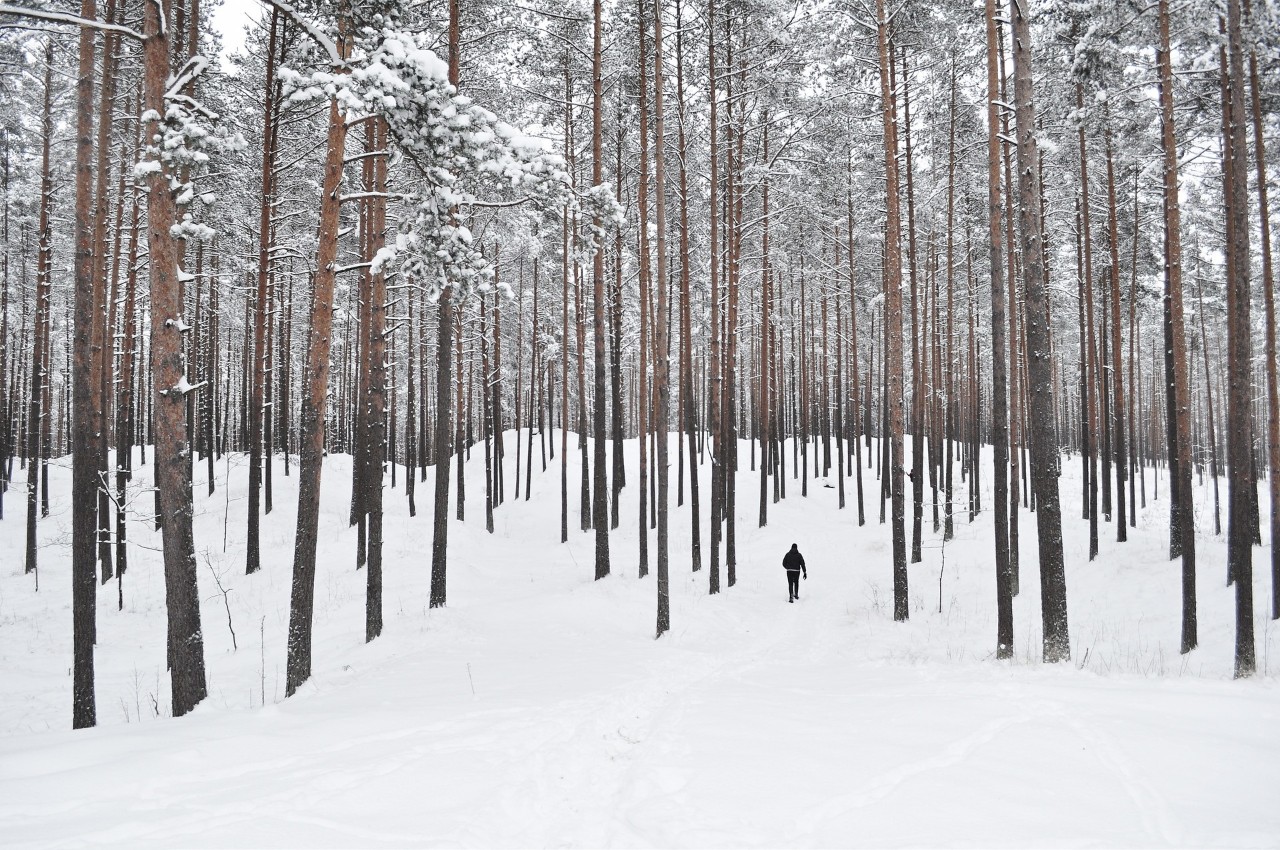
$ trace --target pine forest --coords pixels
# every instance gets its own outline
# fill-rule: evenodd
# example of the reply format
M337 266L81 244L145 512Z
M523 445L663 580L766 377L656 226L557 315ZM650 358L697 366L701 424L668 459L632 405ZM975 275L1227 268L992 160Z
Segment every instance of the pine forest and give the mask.
M1280 389L1272 197L1280 192L1280 4L1264 0L0 0L0 831L7 846L1273 846L1280 838L1280 660Z

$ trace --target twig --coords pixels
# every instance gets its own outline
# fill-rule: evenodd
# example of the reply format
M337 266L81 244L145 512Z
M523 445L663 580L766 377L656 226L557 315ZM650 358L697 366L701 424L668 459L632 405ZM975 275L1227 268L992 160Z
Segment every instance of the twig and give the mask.
M229 594L232 589L228 589L223 586L220 579L220 574L215 571L206 552L205 556L206 564L214 578L216 584L223 597L228 621L228 626L231 636L233 644L233 652L238 649L236 637L232 623L232 619L229 604Z

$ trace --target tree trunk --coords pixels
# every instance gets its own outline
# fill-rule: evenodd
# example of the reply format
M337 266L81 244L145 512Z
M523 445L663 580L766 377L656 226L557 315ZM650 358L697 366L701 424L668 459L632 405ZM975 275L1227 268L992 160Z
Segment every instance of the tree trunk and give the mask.
M948 162L946 227L947 307L945 386L945 433L944 508L943 539L944 543L954 538L953 481L953 447L956 436L956 424L955 373L953 321L954 315L954 214L956 157L955 152L956 130L956 63L953 57L951 69L948 132Z
M1044 662L1069 661L1070 649L1058 482L1059 451L1054 433L1055 406L1052 363L1049 342L1049 313L1045 277L1035 110L1033 97L1030 30L1023 4L1013 2L1013 51L1018 140L1019 206L1026 299L1026 332L1029 360L1032 478L1037 507L1036 514L1040 568Z
M1095 339L1092 268L1092 246L1089 208L1089 189L1086 140L1083 119L1083 85L1076 81L1076 106L1079 116L1078 139L1080 166L1081 200L1081 223L1079 231L1083 254L1083 266L1078 278L1085 319L1085 340L1086 352L1085 377L1082 389L1087 397L1087 430L1086 441L1089 458L1088 484L1089 554L1090 561L1098 555L1098 455L1096 441L1101 428L1101 420L1097 412L1098 404L1099 366Z
M48 347L52 248L51 212L53 193L50 153L53 131L51 107L54 52L52 36L46 39L43 107L41 123L41 174L35 307L32 322L32 352L30 364L31 378L29 397L26 452L27 462L27 497L25 573L37 573L37 519L39 458L43 455L43 418L51 414L43 405L47 380L46 351Z
M654 506L657 520L657 616L656 637L661 637L670 627L668 548L668 434L670 390L669 381L669 353L666 234L662 37L662 0L657 0L654 19L654 89L656 224L657 276L656 349L655 378L658 398L656 414L657 436L657 500Z
M1257 494L1252 475L1252 363L1250 273L1251 267L1247 180L1247 148L1244 102L1243 42L1240 0L1227 0L1227 31L1229 51L1228 101L1222 108L1230 114L1226 125L1229 137L1223 141L1228 150L1226 181L1227 217L1230 225L1227 252L1233 262L1228 266L1227 297L1228 376L1227 419L1232 425L1227 434L1228 500L1228 570L1236 585L1236 623L1235 678L1252 676L1256 668L1252 590L1252 491Z
M246 554L246 574L252 574L260 569L260 496L262 472L262 451L264 407L265 325L267 321L267 285L270 263L273 192L274 148L274 85L278 11L273 8L269 30L264 91L264 114L261 192L256 298L253 328L253 357L251 369L252 392L248 409L250 435Z
M324 446L325 414L329 384L331 339L339 228L340 191L347 129L344 114L332 99L329 106L328 127L320 206L315 278L311 309L309 342L299 427L299 495L292 583L286 677L286 696L290 696L310 677L316 548L319 514L320 488ZM344 59L348 53L347 35L350 25L350 8L344 1L338 12L338 52Z
M592 518L595 531L595 580L608 576L610 568L607 465L606 446L606 379L604 249L602 244L595 244L593 254L593 308L594 388L593 411L594 445L594 469ZM601 75L601 41L602 23L601 0L593 0L593 44L592 61L593 83L592 118L592 186L600 186L603 181L602 123L603 117L603 85ZM599 233L604 223L597 214L592 221L593 233Z
M888 468L884 471L891 490L893 575L894 579L894 621L906 621L909 616L906 539L904 522L903 457L904 404L900 232L901 225L898 198L897 133L893 91L890 84L890 50L889 23L884 0L877 0L876 9L887 193L887 213L884 266L885 272L886 381L888 388L884 400L888 410L890 451Z
M719 229L718 95L716 89L715 0L707 0L708 80L710 108L709 130L710 162L709 204L710 228L709 241L711 256L709 265L710 283L710 319L711 323L708 427L713 438L712 461L710 525L709 594L720 593L720 545L723 509L725 447L722 420L721 404L723 395L720 297L720 272L721 255Z
M650 426L648 367L649 284L648 183L648 86L645 7L645 0L637 0L638 40L639 156L637 198L639 230L639 359L637 400L639 409L638 422L639 466L639 578L648 575L649 479L648 441Z
M1110 256L1111 340L1111 372L1114 400L1112 405L1114 434L1112 440L1115 469L1115 498L1117 542L1127 542L1127 522L1125 498L1125 480L1127 468L1125 433L1125 401L1123 375L1121 364L1120 278L1118 244L1118 217L1109 118L1105 136L1107 171L1109 247Z
M994 453L995 552L998 620L997 658L1009 658L1013 656L1012 577L1009 559L1007 478L1008 474L1008 414L1007 410L1004 271L1002 254L999 117L998 40L996 24L996 0L986 0L988 161L988 204L990 235L990 270L992 313L992 413L991 434Z
M366 642L380 636L382 629L382 587L383 469L387 440L386 417L387 394L386 389L386 282L382 271L370 274L370 289L366 295L370 317L369 328L367 399L363 400L362 413L366 419L367 449L367 471L363 483L362 505L367 519ZM384 155L371 158L375 196L371 199L369 259L377 256L385 243L387 163ZM374 151L386 150L389 134L384 120L376 119L367 125L369 147Z
M151 350L155 404L154 415L155 477L160 513L164 518L162 529L173 716L180 716L191 710L206 696L206 688L192 521L190 446L187 442L185 372L183 357L183 311L177 241L170 230L178 219L167 166L161 167L148 176L148 238L151 287ZM169 40L155 3L144 5L144 104L158 116L165 112L165 89L169 75ZM148 138L161 131L154 120L149 126Z
M691 559L692 571L697 572L701 569L700 503L695 404L692 362L692 317L690 299L690 261L688 227L688 198L683 65L681 2L676 1L677 88L677 151L679 164L680 228L681 357L684 365L681 371L681 419L688 449L691 532Z
M1185 654L1197 646L1194 515L1191 490L1189 393L1182 300L1180 220L1176 141L1174 115L1172 62L1169 37L1168 0L1158 0L1158 21L1160 47L1157 56L1160 84L1163 167L1165 295L1166 315L1166 372L1171 379L1166 382L1172 390L1168 410L1170 439L1168 448L1170 457L1171 502L1176 497L1177 507L1171 511L1171 538L1177 541L1182 560L1182 611L1181 652Z
M103 36L103 43L97 131L95 177L96 181L93 235L94 257L93 280L95 289L94 303L99 305L94 318L93 369L99 384L97 392L98 405L92 413L94 418L93 428L98 445L97 490L97 556L102 584L106 584L112 576L110 501L110 490L107 484L109 437L109 411L113 398L110 387L113 364L108 353L112 347L111 329L107 327L108 299L106 274L111 134L115 102L115 75L117 36L107 31ZM115 17L115 0L106 0L105 19L111 22Z
M1275 542L1280 539L1280 513L1275 506L1280 505L1280 384L1277 379L1277 352L1273 262L1271 254L1271 238L1260 84L1255 50L1251 45L1249 59L1251 106L1255 151L1254 156L1258 177L1257 187L1260 216L1260 228L1265 318L1265 357L1268 392L1267 464L1269 489L1272 584L1272 619L1280 619L1280 547ZM1244 1L1244 14L1252 15L1249 0Z
M81 27L79 42L79 63L76 90L77 119L76 124L74 256L74 364L71 371L74 426L72 437L72 488L75 493L97 494L98 455L94 433L96 413L102 407L95 391L98 376L93 367L95 317L102 309L95 299L92 228L93 178L93 98L95 40L94 29ZM73 499L72 516L73 657L73 728L96 726L94 671L94 646L96 639L95 576L96 498ZM93 20L97 16L95 0L81 0L81 17Z
M923 389L924 373L922 365L925 338L920 328L919 296L915 226L914 183L911 135L910 88L907 55L904 47L902 57L903 122L905 149L905 174L907 205L908 263L911 298L912 369L911 378L911 397L912 470L909 476L912 483L912 533L910 563L917 563L922 560L921 543L923 507L924 457L924 394Z

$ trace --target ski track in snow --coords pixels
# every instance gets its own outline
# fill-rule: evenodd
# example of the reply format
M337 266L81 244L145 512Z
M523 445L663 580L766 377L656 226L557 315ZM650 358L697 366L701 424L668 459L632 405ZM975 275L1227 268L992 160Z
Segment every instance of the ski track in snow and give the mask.
M495 511L495 535L483 532L483 456L468 464L469 522L451 524L449 608L427 610L429 502L410 520L399 497L387 499L385 634L363 645L363 574L351 569L354 534L345 523L351 461L341 456L326 459L317 580L314 676L292 700L281 699L296 479L277 476L276 511L263 522L264 572L242 577L243 468L209 500L196 476L200 578L211 697L190 718L145 722L150 697L165 707L163 584L153 531L135 522L124 613L114 610L115 587L102 590L99 609L98 730L68 732L70 620L65 564L65 502L42 525L42 591L33 594L19 567L0 574L0 830L4 847L382 847L1279 846L1280 695L1271 661L1280 645L1261 607L1257 621L1261 675L1251 682L1230 682L1233 595L1221 587L1222 540L1205 539L1201 553L1201 649L1177 658L1177 564L1163 561L1163 503L1150 504L1126 549L1104 540L1104 558L1086 562L1069 463L1062 487L1066 525L1073 664L1048 668L1038 663L1039 619L1033 514L1022 513L1022 594L1015 600L1016 660L993 662L994 581L989 564L989 512L971 526L957 510L956 540L941 548L926 506L924 564L911 565L911 620L894 624L887 526L878 525L878 488L866 486L867 526L857 528L852 481L844 514L820 478L770 508L770 526L755 527L757 472L741 471L738 583L709 598L706 571L689 573L687 508L671 511L671 633L653 640L655 543L648 579L635 578L635 482L622 493L622 528L612 534L613 576L591 582L592 537L576 531L578 452L570 450L570 543L558 544L559 475L535 475L533 501L512 500ZM810 567L797 604L788 605L780 556L798 541ZM1263 550L1255 558L1255 600L1270 599ZM20 527L0 523L0 543L20 552ZM224 604L231 605L239 649L232 651ZM226 603L211 579L216 568L232 591ZM225 521L231 545L218 552Z

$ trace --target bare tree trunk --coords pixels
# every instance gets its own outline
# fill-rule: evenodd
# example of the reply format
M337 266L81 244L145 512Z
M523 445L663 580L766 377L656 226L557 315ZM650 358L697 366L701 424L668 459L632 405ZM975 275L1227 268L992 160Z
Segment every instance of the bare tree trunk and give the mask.
M1214 533L1216 537L1221 534L1220 500L1219 493L1219 469L1212 385L1209 367L1209 357L1204 318L1204 307L1200 277L1197 269L1196 282L1196 289L1205 379L1205 393L1207 412L1205 423L1208 433L1210 469L1214 493Z
M1054 436L1055 407L1052 362L1048 336L1050 319L1045 282L1044 251L1034 102L1033 98L1030 30L1023 3L1013 3L1013 54L1018 140L1019 205L1027 312L1025 328L1029 358L1032 479L1036 502L1037 532L1040 566L1044 662L1062 662L1071 659L1058 484L1059 451Z
M912 369L911 379L912 397L911 428L912 438L912 470L909 476L912 483L912 531L910 563L918 563L922 560L921 544L923 507L924 457L924 374L922 366L925 336L920 331L919 296L915 224L913 160L911 138L910 88L906 49L902 54L903 121L905 150L905 173L907 204L908 262L911 299Z
M1011 594L1016 597L1020 593L1019 492L1020 486L1018 459L1022 452L1020 375L1018 318L1021 307L1019 293L1015 246L1014 201L1015 190L1012 176L1008 138L1011 134L1009 124L1011 110L1004 107L1000 110L1004 183L1007 201L1004 205L1006 274L1005 281L1005 312L1008 322L1006 339L1007 359L1005 375L1007 383L1008 466L1008 542L1007 546ZM1007 67L1005 60L1004 20L997 20L997 35L1001 102L1009 103Z
M186 424L186 378L183 354L183 311L177 241L170 230L178 219L170 186L171 175L163 165L148 176L148 237L151 286L151 345L155 403L155 476L160 512L164 519L162 530L173 716L181 716L195 707L206 695L203 649L192 524L193 514L190 455ZM156 4L144 4L144 104L157 116L165 113L165 91L169 77L169 39ZM154 120L148 128L149 138L160 131Z
M452 394L452 337L455 321L454 299L460 295L450 281L443 281L438 302L436 385L435 466L432 558L429 600L429 608L443 607L447 600L447 556L450 465L454 449L452 413L454 408ZM449 83L456 88L459 81L459 16L458 0L449 0L448 65Z
M1228 570L1236 585L1236 623L1235 678L1252 676L1256 668L1252 590L1252 493L1257 494L1252 475L1252 364L1250 274L1251 269L1247 179L1247 143L1245 126L1243 43L1240 0L1227 0L1227 31L1229 51L1228 102L1222 106L1229 113L1227 147L1227 214L1230 225L1227 252L1234 262L1228 266L1227 297L1228 376L1227 419L1233 424L1227 433L1228 497Z
M370 274L370 289L366 295L370 317L368 362L367 399L362 400L362 414L366 417L367 450L367 472L363 482L362 505L367 517L366 642L380 636L382 629L382 587L383 469L387 440L386 417L386 307L387 297L385 277L380 270ZM377 256L385 243L387 163L385 156L372 157L374 196L371 200L369 259ZM374 151L386 150L389 133L384 121L376 118L367 127L370 148Z
M415 437L415 429L418 418L417 403L417 380L414 373L415 350L421 344L419 328L425 329L425 316L420 319L421 324L415 328L414 317L415 289L411 286L405 297L406 308L406 402L404 435L405 453L405 487L410 517L416 517L416 477L414 473L419 461L418 441ZM425 397L421 403L426 404Z
M1115 497L1117 542L1127 542L1127 522L1125 498L1125 480L1127 465L1125 434L1125 403L1123 373L1121 366L1122 347L1120 309L1120 282L1118 240L1118 217L1109 118L1105 136L1108 195L1108 215L1110 266L1111 326L1111 370L1114 399L1112 406L1114 435L1112 439L1115 469Z
M252 574L260 569L260 504L262 469L262 452L264 408L265 324L267 320L267 284L270 267L274 163L274 86L278 12L273 8L269 30L264 91L264 115L261 193L256 300L253 329L254 336L251 373L252 393L248 408L250 434L249 457L249 478L246 549L246 574Z
M855 470L856 480L856 493L859 527L865 525L864 496L862 474L861 421L859 417L860 403L860 380L858 362L858 329L857 325L858 301L856 279L854 233L853 226L852 183L850 172L847 199L847 254L850 302L850 389L852 393L852 401L850 412L852 431L853 451L856 456Z
M699 571L702 567L700 504L695 405L692 363L692 317L690 301L690 261L688 227L688 199L683 62L681 3L676 1L677 88L677 151L679 164L680 226L681 357L684 364L681 373L681 419L688 446L691 531L691 559L692 571Z
M1008 422L1006 381L1005 302L1001 223L1002 203L1000 186L999 85L997 62L999 55L996 22L996 0L986 0L988 161L988 206L990 229L990 270L992 313L992 414L991 433L994 452L994 472L995 548L998 620L997 658L1011 658L1013 653L1012 576L1009 559L1007 478L1008 474Z
M763 127L763 155L765 171L763 176L762 197L761 291L760 300L761 308L759 338L759 369L756 417L760 440L761 452L758 526L763 527L767 525L768 486L770 433L770 395L771 373L769 351L769 340L772 333L771 300L771 268L769 258L770 245L769 237L768 114L766 110L761 120Z
M1158 0L1159 51L1157 55L1160 83L1165 233L1165 281L1167 373L1171 373L1172 403L1168 406L1169 430L1174 439L1169 441L1171 498L1176 494L1178 508L1171 512L1171 538L1177 541L1182 560L1182 619L1181 652L1185 654L1198 646L1195 579L1195 543L1191 484L1189 390L1186 363L1182 299L1180 221L1177 159L1168 12L1168 0Z
M540 378L542 365L540 360L541 344L539 333L539 257L535 256L533 271L533 297L530 347L532 352L530 375L530 404L528 414L528 440L526 456L525 497L526 502L531 498L531 486L534 424L536 419L539 431L543 432L542 417L542 400L540 396L541 382ZM543 467L545 472L545 453Z
M707 0L708 80L710 107L709 131L710 137L710 195L709 204L710 226L710 320L711 326L708 426L713 440L711 489L709 594L720 593L720 545L723 511L725 445L724 440L721 405L723 396L720 293L720 270L721 256L719 229L718 95L716 89L715 0Z
M639 285L640 315L638 384L639 502L639 578L648 575L649 477L648 441L650 426L648 370L649 279L648 188L648 85L645 7L645 0L637 0L638 40L639 156L637 198L639 230Z
M670 390L669 383L669 357L666 234L662 36L662 0L657 0L654 19L654 101L657 268L656 358L657 418L657 501L654 507L657 515L657 618L656 637L661 637L670 627L668 548L668 435Z
M494 436L494 475L492 488L495 495L494 502L495 507L504 501L504 464L505 448L503 436L501 338L501 312L499 296L495 295L492 319L493 333L493 356L492 379L490 383L490 395L492 407L492 429ZM496 287L498 280L498 260L500 245L495 242L494 281Z
M122 579L128 567L126 508L127 485L132 476L132 450L136 420L136 400L135 389L137 324L136 273L138 249L139 201L134 193L130 202L131 207L124 303L123 307L124 315L120 367L120 395L117 406L116 441L117 459L116 504L116 574L118 585L118 604L122 605ZM135 131L132 155L133 162L137 160L140 134ZM214 288L210 295L216 294L216 269L215 265ZM208 449L212 459L212 444ZM206 389L212 390L212 382Z
M108 32L103 34L103 41L96 150L94 223L93 227L95 304L99 305L94 318L93 368L99 384L97 393L98 405L93 412L95 419L93 427L98 444L97 493L97 556L102 584L106 584L112 576L110 500L110 490L107 482L109 438L110 381L113 364L109 353L112 345L107 320L108 298L106 264L108 252L107 240L111 135L115 102L115 71L118 36ZM106 0L105 19L111 22L115 17L115 0Z
M946 225L947 309L945 387L945 450L943 542L954 538L953 481L952 475L953 459L952 455L956 434L956 424L955 373L953 321L954 313L954 240L956 108L956 63L954 57L951 66L948 133L948 168Z
M898 197L897 136L894 99L889 77L890 55L889 21L884 0L877 0L876 8L887 193L887 214L884 263L885 271L886 382L888 387L884 400L888 408L890 459L885 474L891 489L894 592L894 621L906 621L909 614L906 539L904 521L903 463L903 429L904 423L900 232L901 226Z
M1265 355L1268 395L1267 461L1269 486L1272 583L1272 619L1280 619L1280 545L1275 544L1280 537L1280 470L1280 384L1277 379L1277 360L1280 356L1277 351L1273 261L1271 254L1271 239L1260 85L1255 49L1251 45L1249 57L1251 108L1255 149L1254 156L1258 177L1257 187L1259 207L1265 318L1266 322ZM1250 4L1245 0L1244 13L1251 16Z
M493 517L493 510L495 498L493 471L493 424L491 399L492 385L492 365L489 354L489 345L487 335L487 309L485 292L481 291L479 301L479 337L481 368L481 437L484 449L485 483L485 508L486 530L490 535L494 532Z
M743 133L734 128L732 107L734 99L732 84L734 60L730 15L725 15L726 64L727 68L725 104L727 116L726 155L727 209L726 224L728 240L727 283L727 315L725 320L724 377L724 401L722 405L722 428L725 432L726 454L722 457L724 487L725 547L726 585L732 588L736 583L736 484L738 465L738 362L739 291L742 230L741 226L742 194L741 188ZM745 72L739 68L740 85L745 85Z
M1129 470L1130 481L1129 494L1129 525L1136 528L1136 491L1140 488L1134 484L1135 477L1142 478L1145 474L1139 463L1139 437L1137 429L1138 419L1136 412L1137 402L1140 397L1140 379L1135 376L1139 365L1137 355L1137 341L1140 327L1136 310L1138 291L1137 285L1138 251L1140 224L1138 205L1138 176L1135 172L1133 192L1134 203L1130 298L1129 303L1129 367L1128 382L1130 390L1128 396L1128 429L1130 437ZM1142 505L1145 509L1145 492Z
M93 28L81 27L79 42L79 62L76 91L77 116L76 127L74 257L75 292L72 385L74 426L72 440L72 491L83 494L96 493L98 458L94 432L96 411L100 409L94 388L98 376L93 367L95 317L101 306L95 299L92 228L93 178L93 95L95 40ZM73 728L96 726L94 671L94 645L96 641L96 621L94 572L97 499L83 498L73 500L72 517L73 655ZM81 17L93 20L97 16L95 0L81 0Z
M595 580L607 576L610 570L608 505L609 495L607 478L606 433L605 294L603 245L595 245L593 254L594 372L593 426L594 430L594 469L592 518L595 531ZM593 47L592 58L593 85L592 118L592 186L600 186L603 181L602 122L603 118L603 85L601 75L601 41L602 23L601 0L593 0ZM592 221L593 232L599 233L604 223L597 214Z
M31 379L29 396L26 455L27 459L27 504L25 558L25 573L37 574L37 519L39 458L43 455L43 419L51 414L44 406L44 388L49 379L45 353L48 347L52 246L51 212L53 193L50 153L54 128L51 110L53 64L54 60L53 40L51 36L46 38L43 106L41 124L41 174L35 307L32 322L32 354L30 363Z
M568 541L568 506L567 445L569 398L568 383L569 311L569 215L567 206L562 210L562 248L561 255L562 301L561 376L561 543ZM564 57L564 157L572 172L571 114L572 106L572 93L569 74L568 53L567 48Z
M344 115L334 100L329 105L327 145L321 194L315 278L311 309L309 342L299 429L299 501L293 570L286 678L286 696L290 696L310 677L316 546L324 440L325 413L329 386L331 338L339 227L340 191L347 129ZM344 2L339 8L337 46L341 58L348 55L347 35L350 25L350 7Z
M1078 137L1081 191L1081 223L1079 232L1083 253L1083 267L1078 279L1084 314L1086 357L1083 391L1086 395L1087 415L1086 449L1089 456L1088 486L1089 554L1090 561L1098 555L1098 454L1096 444L1097 435L1101 429L1101 420L1097 411L1098 403L1099 366L1095 339L1092 271L1092 245L1089 208L1089 190L1086 140L1083 119L1083 85L1076 81L1076 106L1079 117Z
M614 277L609 302L610 335L611 421L613 473L610 508L610 529L617 529L620 523L619 509L620 493L625 484L624 438L625 434L624 417L625 411L622 392L622 322L623 300L623 242L622 227L616 227L613 262ZM619 86L619 103L617 119L615 178L615 197L621 198L623 194L623 149L624 139L621 104L622 90Z

